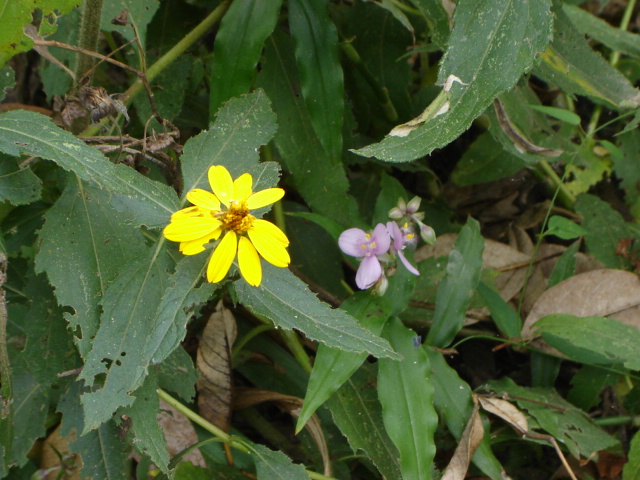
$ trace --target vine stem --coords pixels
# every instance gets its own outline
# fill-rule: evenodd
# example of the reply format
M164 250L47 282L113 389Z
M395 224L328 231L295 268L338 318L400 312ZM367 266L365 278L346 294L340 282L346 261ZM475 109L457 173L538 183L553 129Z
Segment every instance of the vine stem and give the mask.
M82 8L80 29L79 36L79 47L91 51L97 51L98 39L100 32L100 24L102 12L103 0L86 0L83 4ZM94 63L94 59L88 56L80 55L77 61L75 72L75 77L79 82L90 71Z

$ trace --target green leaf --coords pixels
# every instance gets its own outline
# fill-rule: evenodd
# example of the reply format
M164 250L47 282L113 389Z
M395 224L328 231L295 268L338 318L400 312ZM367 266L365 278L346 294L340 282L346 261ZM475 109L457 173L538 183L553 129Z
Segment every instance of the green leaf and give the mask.
M581 318L566 314L553 314L548 315L537 321L534 325L536 332L541 335L545 341L575 361L593 365L598 364L608 365L621 363L631 370L640 370L640 352L637 347L640 341L640 332L636 327L625 324L617 320L603 317L585 317Z
M510 338L519 338L522 327L522 321L518 315L500 295L499 293L493 290L485 283L481 281L478 283L477 290L480 295L487 306L496 325L500 330Z
M45 424L49 403L49 392L44 390L30 374L18 372L13 375L13 437L10 463L22 466L27 462L27 454L32 448L35 441L46 434Z
M456 164L452 177L453 181L460 186L475 185L501 179L512 175L525 167L526 163L509 152L504 150L499 142L495 140L489 132L485 132L476 139L463 154L460 160Z
M163 431L160 427L156 416L160 413L159 400L156 391L158 387L156 375L152 374L147 376L143 384L134 394L136 398L131 406L121 410L122 414L129 416L132 420L132 425L135 436L133 443L139 453L147 456L163 472L168 472L169 454Z
M575 458L589 458L599 451L620 446L619 441L606 433L599 427L595 425L588 415L565 400L552 389L542 388L528 388L517 386L510 378L505 378L499 381L492 381L487 384L490 389L499 394L505 393L515 399L520 409L525 409L536 420L540 427L566 447Z
M18 53L30 50L33 46L33 40L24 33L24 27L32 22L34 9L40 9L43 20L41 27L47 26L47 33L52 33L55 29L55 25L50 25L50 19L57 18L55 11L63 14L80 5L81 0L36 0L32 1L18 0L3 0L0 10L0 23L3 27L0 31L0 68L4 65L9 59Z
M45 216L45 224L39 233L42 243L36 258L36 272L46 272L50 282L56 288L55 293L60 305L73 307L73 313L65 313L81 355L86 358L98 329L101 310L99 300L104 297L107 288L120 273L122 268L144 255L146 249L143 236L129 225L132 220L132 213L115 211L110 204L111 195L106 191L84 182L71 173L62 195Z
M588 365L583 365L571 379L571 383L572 387L567 396L567 400L579 408L585 411L589 411L602 401L600 395L606 386L614 387L617 381L618 375L605 369Z
M305 219L314 223L320 226L331 235L332 239L337 243L340 235L345 229L342 225L331 218L322 215L309 212L287 212L287 215L289 215Z
M529 108L540 112L557 119L561 121L570 125L576 126L581 123L581 118L576 114L568 110L560 108L540 105L529 105Z
M423 15L425 20L429 26L431 33L432 41L435 46L442 47L446 45L449 35L449 17L441 1L435 0L412 0L413 3Z
M433 324L426 339L427 344L438 347L443 348L449 345L464 323L465 314L474 291L479 282L482 265L482 255L484 248L484 240L480 233L479 223L470 217L466 224L460 232L450 253L448 259L446 277L438 287Z
M136 214L133 222L137 225L143 224L153 228L166 225L171 214L178 209L176 196L172 189L141 175L133 169L122 164L114 165L97 150L88 146L68 132L54 125L48 117L30 111L18 110L0 115L0 150L12 156L25 154L52 160L64 169L72 171L85 181L94 183L114 194L111 201L118 210L128 209Z
M86 478L110 480L127 480L130 475L130 465L128 459L130 455L130 448L120 437L121 431L114 421L110 421L83 435L79 434L84 430L84 424L80 402L80 395L83 390L80 382L72 382L58 404L58 410L63 414L60 434L67 437L74 431L77 437L69 446L70 451L80 455L83 463L80 473L82 478Z
M176 348L168 357L157 366L158 378L158 383L159 387L166 391L175 393L187 402L191 402L195 394L195 385L199 374L193 365L193 361L186 351L182 348Z
M632 108L640 106L640 94L626 78L588 45L583 35L576 30L563 11L555 11L555 17L553 41L541 56L542 61L536 70L543 78L556 84L565 92L572 95L584 95L596 101L615 109Z
M341 431L347 438L354 453L361 449L376 466L382 475L388 480L402 480L399 461L399 452L383 427L382 408L379 402L376 389L372 388L376 380L374 367L366 364L352 375L329 400L327 404L331 411L334 421Z
M359 368L367 357L367 353L356 353L344 351L337 348L332 348L322 344L318 348L303 405L297 422L296 431L300 431L314 412ZM359 321L360 325L378 336L390 314L388 305L383 299L374 296L367 292L357 292L343 303L341 308L350 314Z
M431 378L434 388L434 404L437 411L449 430L456 440L460 440L473 409L471 389L467 382L463 381L455 370L448 365L442 354L430 348L423 347L428 356L431 367ZM491 450L490 434L487 428L485 437L472 458L473 463L487 475L495 480L503 480L502 467Z
M42 187L42 181L32 172L30 168L21 169L14 158L8 155L0 154L0 200L3 201L7 200L14 205L23 205L31 203L40 199Z
M252 444L250 448L255 461L258 480L308 480L309 476L306 472L303 466L294 464L291 461L284 453L273 451L259 444Z
M5 66L0 69L0 101L3 101L7 92L5 92L15 86L15 73L13 69L9 66Z
M576 260L575 256L580 246L580 242L578 241L570 245L560 257L554 267L549 279L547 288L550 288L569 278L575 274Z
M640 180L640 141L640 130L634 129L618 137L623 155L622 159L613 157L613 170L616 176L620 181L620 186L624 189L625 195L625 203L632 207L632 213L636 219L640 218L639 201L640 203L640 192L636 186Z
M573 5L564 4L563 9L565 13L580 33L589 35L592 38L606 45L613 50L638 58L640 58L640 35L616 28L600 18L583 9Z
M625 223L621 215L606 202L594 196L582 193L577 199L575 206L576 212L583 217L583 227L585 231L586 246L590 254L610 268L624 269L627 264L626 260L616 254L618 244L621 239L635 237Z
M145 49L146 45L146 34L147 26L153 17L160 4L159 0L103 0L102 15L100 28L104 31L109 32L117 32L123 36L127 41L134 39L137 33L140 43ZM112 23L112 20L121 13L125 8L128 12L128 24L123 26ZM130 23L135 27L135 32Z
M376 199L373 214L372 224L376 225L380 223L386 224L389 220L389 211L397 205L399 198L408 201L407 192L403 186L398 180L384 172L381 172L380 185L380 191Z
M210 119L214 118L221 104L228 99L248 92L254 80L256 67L260 58L265 41L274 30L281 7L282 1L241 0L232 2L222 20L214 43L213 62L213 69L211 77L210 102Z
M640 432L636 432L631 441L628 454L628 462L624 466L622 474L622 480L640 480Z
M434 388L430 378L430 366L428 356L423 349L416 349L413 344L416 334L405 327L398 318L391 320L383 330L383 336L388 339L393 348L404 356L400 362L384 358L379 360L378 393L383 410L383 419L386 430L400 452L402 479L407 480L430 480L435 453L434 433L437 426L437 416L433 404Z
M306 104L299 96L299 82L291 39L277 30L266 43L264 64L256 83L264 89L273 103L273 107L278 117L279 128L274 140L276 148L280 155L282 164L291 174L290 180L314 212L325 215L346 226L355 223L355 219L359 217L355 201L348 195L349 185L343 168L332 164L329 156L320 142L312 124Z
M309 290L307 286L287 269L264 264L263 281L259 287L252 287L242 280L235 283L239 301L253 312L271 319L277 327L302 331L308 338L348 352L367 352L377 357L397 358L397 354L392 350L386 341L359 326L356 320L344 311L331 309L327 304L323 303Z
M454 26L449 39L448 48L442 61L437 83L444 84L450 75L454 75L467 85L455 84L450 91L450 108L446 113L434 116L405 137L387 136L382 142L354 151L358 154L392 162L406 162L431 153L434 149L445 146L464 132L498 95L512 88L524 72L531 68L537 54L545 49L549 41L552 19L549 0L530 2L506 0L481 0L473 2L463 2L456 7L453 18ZM449 95L443 91L442 95Z
M295 55L300 75L300 88L309 112L311 123L332 164L340 164L342 145L342 130L344 106L344 84L342 68L338 56L338 37L336 29L329 16L327 2L323 0L290 0L288 4L290 30L295 43Z
M585 234L585 230L579 225L564 217L553 215L549 220L548 227L544 235L553 235L564 240L570 240L578 238Z

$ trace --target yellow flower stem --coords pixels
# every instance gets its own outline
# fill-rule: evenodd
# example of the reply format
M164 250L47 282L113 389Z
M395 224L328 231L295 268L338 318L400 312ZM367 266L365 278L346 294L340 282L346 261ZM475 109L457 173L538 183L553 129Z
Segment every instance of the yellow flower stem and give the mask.
M283 210L282 202L278 200L273 206L274 217L275 223L286 236L285 216Z

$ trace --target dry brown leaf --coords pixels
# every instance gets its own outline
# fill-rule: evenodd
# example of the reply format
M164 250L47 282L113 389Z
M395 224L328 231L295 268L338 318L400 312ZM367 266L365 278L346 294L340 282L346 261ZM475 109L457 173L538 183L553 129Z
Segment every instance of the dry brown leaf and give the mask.
M169 453L172 457L199 441L197 434L190 420L177 410L160 399L160 412L157 416L158 422L164 433ZM206 463L201 453L197 448L186 454L182 461L189 461L197 466L206 467Z
M80 470L82 467L82 461L80 455L69 453L69 443L76 440L75 430L67 437L60 437L60 424L43 442L40 465L46 476L42 478L56 479L63 469L66 473L61 478L65 480L81 480ZM58 454L62 455L62 462Z
M527 418L520 410L511 403L503 399L486 397L479 397L480 404L484 410L501 418L509 424L520 433L528 432L529 428Z
M260 389L250 388L239 388L234 403L234 408L240 409L250 407L263 402L272 402L282 410L290 414L295 420L299 417L302 407L303 399L297 397ZM314 413L304 427L309 432L317 447L323 461L324 471L325 476L332 476L332 469L325 437L318 416Z
M236 331L236 323L232 313L220 301L204 327L197 354L197 368L200 374L197 384L199 413L206 419L223 430L228 431L230 427L232 404L231 359L231 347L235 341Z
M441 480L464 480L472 457L478 447L482 441L484 436L484 428L479 413L477 397L474 394L474 406L470 417L461 437L458 445L451 460L443 473Z
M537 337L532 327L535 322L544 316L555 313L571 314L578 317L597 316L606 316L617 319L627 324L640 328L640 279L634 273L611 269L600 269L576 275L558 284L544 292L535 303L524 323L522 331L522 340L529 341Z

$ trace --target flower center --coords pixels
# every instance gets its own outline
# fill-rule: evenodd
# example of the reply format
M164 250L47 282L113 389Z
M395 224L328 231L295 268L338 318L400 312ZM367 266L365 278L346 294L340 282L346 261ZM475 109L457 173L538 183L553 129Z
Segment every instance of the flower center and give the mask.
M370 234L366 234L365 239L366 237L366 241L365 243L361 243L360 246L364 251L365 249L365 256L368 257L372 255L372 250L374 250L375 249L377 245L375 239L371 239L371 235Z
M238 234L246 232L252 225L255 217L249 213L249 211L244 202L238 202L232 201L228 210L219 214L219 219L223 222L222 229L226 229L231 230Z

